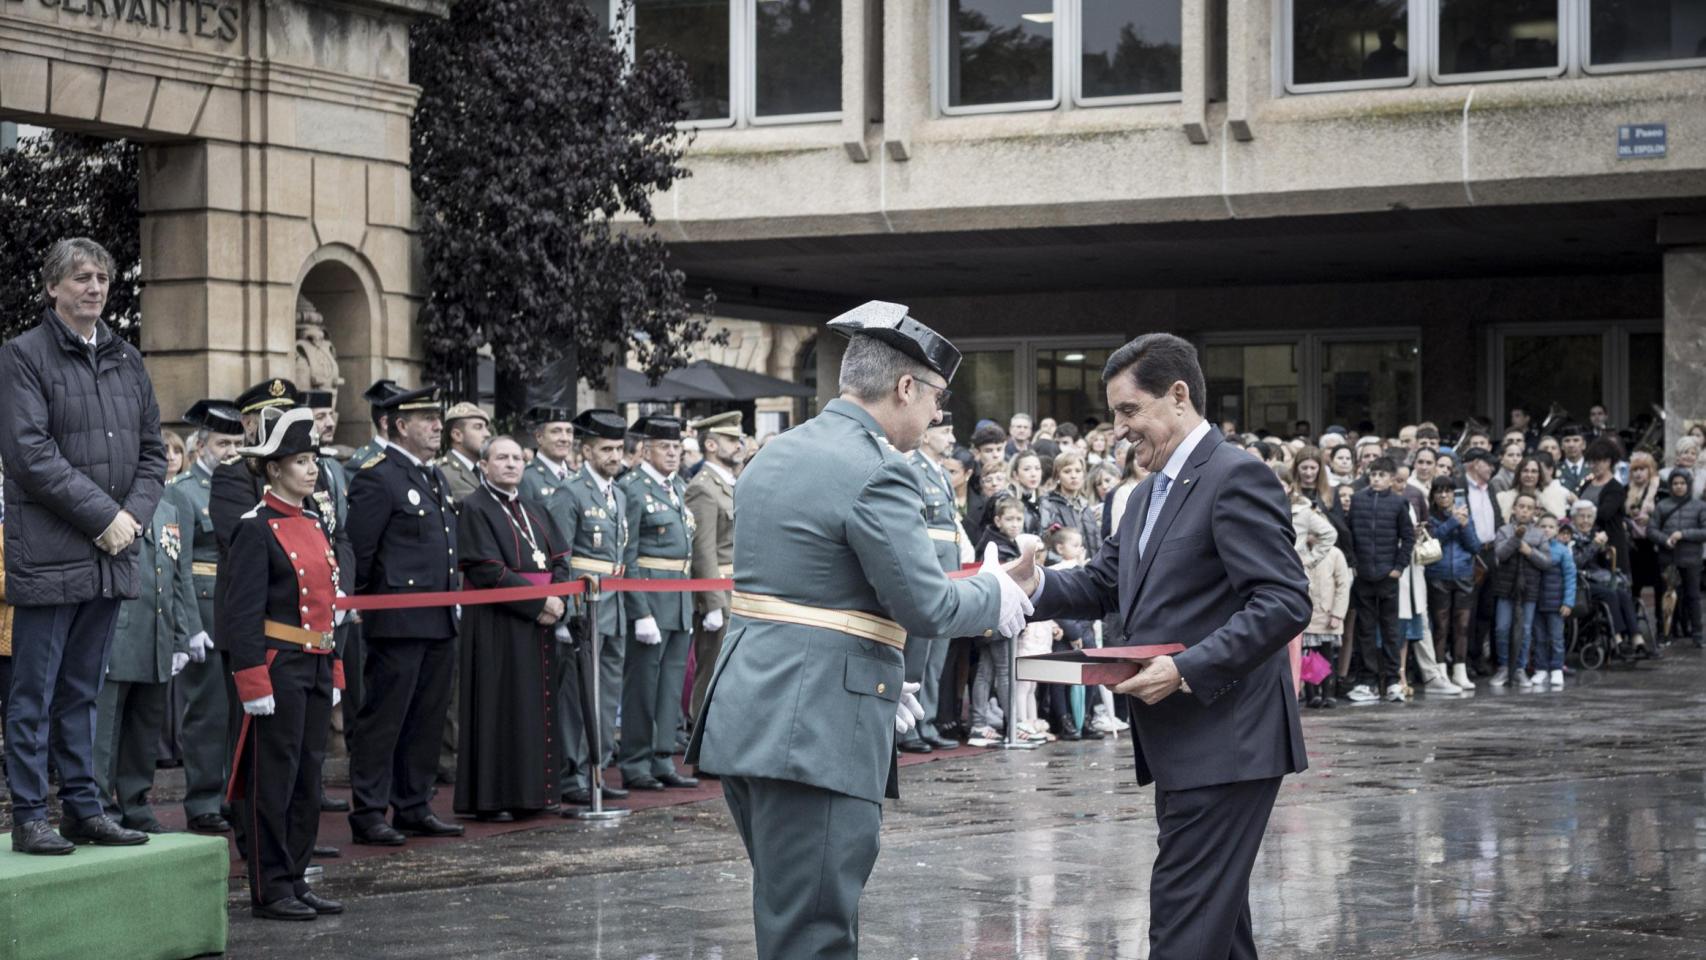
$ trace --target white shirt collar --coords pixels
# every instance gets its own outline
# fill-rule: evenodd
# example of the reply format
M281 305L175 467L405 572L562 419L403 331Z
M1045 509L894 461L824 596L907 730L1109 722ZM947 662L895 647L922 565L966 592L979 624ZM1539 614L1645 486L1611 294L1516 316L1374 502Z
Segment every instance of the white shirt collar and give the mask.
M515 491L507 493L494 485L487 479L482 478L481 484L496 498L501 502L515 503L519 497L519 486Z
M582 472L591 479L601 494L608 495L610 491L614 481L605 477L591 467L589 463L583 465Z
M731 487L735 484L736 480L732 472L710 460L710 458L703 461L704 468L712 470L714 474Z
M560 481L567 479L568 473L566 464L559 463L541 452L536 454L536 459L542 462L551 473Z
M1205 418L1194 428L1177 447L1162 471L1168 478L1170 483L1177 480L1179 474L1195 449L1210 430L1210 426Z
M642 460L640 466L645 472L658 483L666 487L670 487L669 479L662 474L648 461Z

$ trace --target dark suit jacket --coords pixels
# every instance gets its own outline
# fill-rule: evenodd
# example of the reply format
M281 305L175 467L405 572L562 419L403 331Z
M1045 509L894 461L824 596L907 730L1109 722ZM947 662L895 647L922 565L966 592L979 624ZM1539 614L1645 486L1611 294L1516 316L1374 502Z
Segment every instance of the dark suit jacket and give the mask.
M1130 644L1181 642L1188 648L1173 659L1192 693L1178 692L1151 707L1133 699L1134 743L1138 780L1171 791L1276 777L1306 769L1307 759L1285 646L1304 629L1312 614L1307 579L1293 546L1295 537L1286 500L1277 479L1264 463L1225 443L1213 427L1194 449L1170 490L1141 560L1136 549L1154 482L1153 476L1135 488L1119 527L1087 568L1048 571L1034 617L1041 619L1095 619L1118 610Z

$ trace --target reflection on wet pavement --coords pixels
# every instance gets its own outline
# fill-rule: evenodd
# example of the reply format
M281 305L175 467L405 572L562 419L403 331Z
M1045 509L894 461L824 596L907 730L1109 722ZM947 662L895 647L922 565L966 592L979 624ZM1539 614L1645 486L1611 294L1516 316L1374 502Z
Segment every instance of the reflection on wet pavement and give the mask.
M1306 712L1312 769L1286 782L1253 877L1252 907L1263 957L1699 959L1706 949L1706 659L1685 650L1656 666L1589 675L1562 691L1479 693L1476 697ZM741 958L753 956L749 869L721 802L646 812L617 825L562 824L437 850L330 867L323 890L348 902L350 913L309 924L263 923L234 908L231 953L241 957L408 957ZM1093 960L1147 957L1147 880L1155 839L1151 792L1133 783L1128 740L1055 745L1028 753L995 753L910 767L903 780L905 799L887 808L882 853L862 906L863 957Z

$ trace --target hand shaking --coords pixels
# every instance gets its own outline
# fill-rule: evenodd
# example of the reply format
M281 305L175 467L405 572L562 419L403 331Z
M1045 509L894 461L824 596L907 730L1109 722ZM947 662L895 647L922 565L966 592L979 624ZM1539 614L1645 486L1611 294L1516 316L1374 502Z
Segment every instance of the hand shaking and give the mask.
M1017 566L1029 565L1034 585L1036 579L1035 562L1036 543L1033 536L1032 542L1022 544L1022 557L1005 568L999 562L997 548L993 543L988 545L979 575L989 575L995 577L1000 586L1001 605L997 630L1004 637L1015 637L1024 629L1026 618L1034 609L1029 598L1029 592L1013 578L1009 571Z

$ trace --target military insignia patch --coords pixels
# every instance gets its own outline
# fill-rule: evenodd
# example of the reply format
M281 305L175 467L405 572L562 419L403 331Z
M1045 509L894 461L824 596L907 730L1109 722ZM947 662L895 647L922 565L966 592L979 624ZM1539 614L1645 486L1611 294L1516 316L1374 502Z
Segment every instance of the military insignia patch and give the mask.
M366 461L362 463L360 469L368 469L383 461L385 457L384 451L377 453Z
M417 490L411 488L407 494L410 504L414 506L418 506L422 503L422 498Z
M171 560L176 561L180 555L182 543L179 524L162 524L160 548Z

